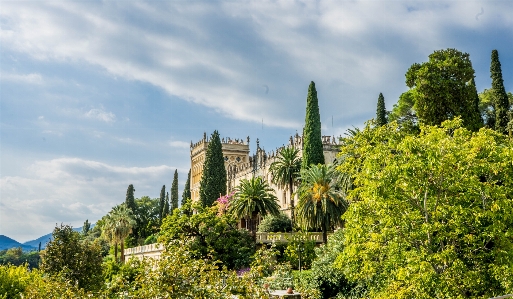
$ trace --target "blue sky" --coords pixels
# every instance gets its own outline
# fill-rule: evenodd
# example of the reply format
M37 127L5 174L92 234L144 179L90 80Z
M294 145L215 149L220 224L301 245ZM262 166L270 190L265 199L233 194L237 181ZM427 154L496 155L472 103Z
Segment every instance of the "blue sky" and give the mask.
M491 87L489 69L491 50L498 49L501 60L506 89L513 90L513 1L244 1L240 2L184 1L0 1L0 233L21 241L33 239L51 231L57 222L81 226L86 219L94 222L124 200L128 184L134 183L137 198L146 195L156 198L163 184L170 188L174 170L178 168L181 192L189 166L189 144L217 129L223 137L244 138L249 135L254 151L256 138L269 151L287 142L289 136L301 131L304 119L307 89L311 80L316 82L324 135L338 136L353 126L360 126L375 115L377 96L382 91L389 110L405 90L404 75L411 64L426 61L429 54L438 49L453 48L469 53L475 70L478 91Z

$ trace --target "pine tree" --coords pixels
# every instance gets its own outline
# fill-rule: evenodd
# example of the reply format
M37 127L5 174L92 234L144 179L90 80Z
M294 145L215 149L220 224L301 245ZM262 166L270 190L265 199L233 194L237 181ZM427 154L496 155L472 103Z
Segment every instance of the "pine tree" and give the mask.
M128 208L134 213L136 212L136 207L134 195L135 190L133 184L130 184L127 189L125 202Z
M491 65L490 69L492 81L492 93L494 98L495 114L496 115L495 130L501 133L506 134L508 133L508 126L509 118L508 114L509 108L509 102L507 94L504 85L502 75L501 66L497 50L493 50L491 57Z
M226 193L226 188L227 178L222 149L222 145L220 139L219 134L216 129L211 137L207 148L205 160L203 168L203 172L200 184L200 201L203 205L205 207L211 206L215 200Z
M378 97L377 108L376 124L379 128L380 127L384 125L387 124L386 108L385 105L384 97L381 92Z
M302 165L302 169L306 169L313 164L324 164L324 158L322 141L320 116L317 95L315 84L312 80L308 90L305 124L303 132L303 142Z
M178 208L178 174L176 168L175 171L172 185L171 190L171 202L170 200L171 206L171 211L172 211L177 208Z
M170 214L170 208L169 193L166 193L165 202L163 212L163 218L164 218L168 215Z
M163 186L160 193L159 204L159 220L162 221L164 214L163 216L166 200L165 195L166 197L165 185L163 185Z
M181 206L184 206L185 202L189 199L191 198L190 181L191 174L191 170L189 170L187 180L185 184L184 191L183 189L182 197Z

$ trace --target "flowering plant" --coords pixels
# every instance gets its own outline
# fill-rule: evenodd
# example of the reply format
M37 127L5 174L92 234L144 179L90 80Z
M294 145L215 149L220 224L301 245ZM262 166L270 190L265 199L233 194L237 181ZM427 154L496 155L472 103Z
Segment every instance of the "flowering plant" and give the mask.
M216 201L218 204L219 212L218 210L218 215L220 216L226 213L226 212L229 208L231 201L232 201L235 194L235 191L232 192L226 195L219 197Z

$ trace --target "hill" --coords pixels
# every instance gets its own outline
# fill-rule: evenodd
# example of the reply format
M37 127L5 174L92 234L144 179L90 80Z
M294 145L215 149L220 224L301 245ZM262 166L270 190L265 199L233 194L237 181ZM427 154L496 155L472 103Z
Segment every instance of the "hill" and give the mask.
M37 250L37 247L35 247L17 242L17 241L8 237L4 235L0 235L0 250L3 250L15 247L20 247L25 251Z
M41 249L45 249L47 244L51 239L52 241L52 233L51 233L44 235L34 240L28 241L23 243L23 245L31 246L36 248L36 250L39 246L40 241L41 243ZM80 232L82 231L82 227L78 227L80 228L73 228L74 231ZM91 230L94 226L94 225L93 223L91 226Z

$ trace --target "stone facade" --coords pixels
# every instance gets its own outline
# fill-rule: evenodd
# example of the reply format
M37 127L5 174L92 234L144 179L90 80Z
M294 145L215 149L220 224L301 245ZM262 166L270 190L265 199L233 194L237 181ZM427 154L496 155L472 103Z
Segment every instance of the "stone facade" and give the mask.
M272 178L269 168L276 158L281 148L268 152L261 148L258 139L256 141L256 152L251 156L249 145L250 139L248 136L246 140L240 139L222 138L221 142L227 175L227 188L228 192L232 192L242 179L249 179L255 176L259 176L265 179L274 190L281 208L285 212L289 214L290 205L288 188L283 189L279 187L271 182ZM199 200L199 190L205 156L209 141L205 133L203 139L196 143L191 143L191 198L193 202ZM322 137L324 155L326 164L333 163L339 150L336 137L328 136ZM293 147L299 149L300 156L302 155L303 137L296 134L295 136L291 136L286 147Z

